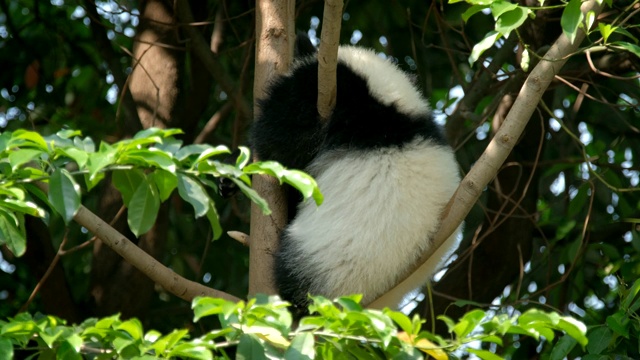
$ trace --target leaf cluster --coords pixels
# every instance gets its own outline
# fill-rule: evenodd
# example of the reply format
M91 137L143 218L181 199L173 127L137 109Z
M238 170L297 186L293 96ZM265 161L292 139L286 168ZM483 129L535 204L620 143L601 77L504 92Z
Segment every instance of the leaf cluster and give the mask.
M473 16L484 11L490 11L495 21L495 29L487 33L482 41L478 42L474 47L469 57L469 62L472 66L485 51L493 47L502 38L508 38L512 32L517 32L528 18L535 18L535 10L542 9L549 9L557 6L542 6L545 1L540 1L542 7L538 8L523 6L504 0L466 0L471 6L461 15L465 23ZM563 33L573 43L577 33L581 28L588 32L595 21L595 15L592 11L585 15L580 11L582 0L571 0L562 5L563 9L560 23ZM608 46L629 51L640 57L640 48L637 44L638 40L621 25L600 23L595 31L599 32L606 44L610 35L615 32L622 35L633 42L617 41L609 43ZM463 0L449 0L450 5ZM525 70L529 67L528 63L522 65ZM612 1L605 1L610 7ZM528 62L528 52L525 51L526 58Z
M122 195L123 202L128 209L128 225L136 236L146 233L155 223L161 202L167 201L176 189L181 198L193 206L196 219L206 215L214 232L214 239L220 238L222 231L214 202L208 191L218 191L217 178L226 178L235 183L242 192L259 206L265 215L271 213L268 205L251 187L251 174L267 174L287 183L300 190L305 198L313 197L319 205L322 201L322 196L314 179L299 170L289 170L274 162L255 163L248 165L251 153L244 147L233 164L220 157L231 153L226 146L196 145L182 146L182 141L175 137L181 130L152 128L137 133L134 137L111 144L102 141L98 146L90 137L82 137L79 131L63 130L53 135L43 136L36 132L22 130L0 133L0 245L4 244L17 256L23 255L26 249L24 215L45 218L52 216L61 216L65 223L69 223L81 207L83 190L90 191L104 179L107 172L112 172L112 182ZM48 192L45 187L36 184L48 184Z
M194 322L209 316L216 316L223 327L192 339L187 330L175 330L165 335L153 330L145 332L138 319L122 320L116 315L100 319L89 319L76 326L68 326L53 316L34 316L24 313L0 323L0 352L15 355L31 352L35 355L54 357L60 359L79 359L82 355L98 359L122 358L128 359L175 358L209 359L228 358L233 351L238 358L253 359L281 358L285 359L344 358L371 359L423 359L427 355L437 359L455 358L463 352L470 352L482 359L502 359L499 355L481 348L483 344L502 344L505 337L515 334L539 339L543 337L555 347L550 359L563 359L575 344L587 345L586 326L575 319L554 313L531 310L518 316L492 315L479 310L471 311L457 322L445 317L440 318L449 326L451 338L447 339L422 330L423 320L416 316L411 319L403 313L386 309L382 311L365 309L359 305L360 296L343 297L333 301L320 297L313 297L308 316L304 317L295 325L287 303L274 296L259 295L256 299L236 303L217 298L197 298L193 300ZM556 342L556 333L563 334Z

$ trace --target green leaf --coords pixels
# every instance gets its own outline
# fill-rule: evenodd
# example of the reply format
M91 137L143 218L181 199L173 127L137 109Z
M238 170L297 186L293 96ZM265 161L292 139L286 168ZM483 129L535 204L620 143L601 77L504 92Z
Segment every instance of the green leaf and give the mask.
M243 182L239 180L234 178L230 178L247 197L259 207L264 215L270 215L271 211L267 202L254 190Z
M114 165L116 158L116 149L109 146L102 142L101 146L100 151L96 153L91 153L88 160L87 165L89 172L89 178L91 179L95 178L99 171L110 165Z
M49 193L48 195L49 201L57 213L58 211L67 225L73 218L79 209L81 204L80 187L66 169L56 169L51 176L49 180Z
M133 139L142 139L157 136L162 138L171 136L184 133L179 129L164 129L152 127L147 129L140 131L134 135Z
M168 154L160 150L151 148L153 149L148 149L128 151L122 155L118 161L119 164L126 164L137 165L146 167L151 166L157 167L173 173L176 171L176 166L171 156Z
M608 24L600 22L599 24L598 22L598 28L603 38L605 43L607 43L609 37L616 29L616 27L610 24Z
M14 353L12 341L7 338L3 337L0 337L0 354L4 354L4 357L5 355L7 359L13 359L14 357Z
M68 139L72 137L81 136L82 134L82 132L80 130L64 129L57 132L56 135L64 139Z
M588 337L588 343L586 347L587 351L591 354L600 354L608 347L611 342L613 338L613 333L610 329L605 326L599 326L590 331Z
M189 331L185 329L175 329L170 333L162 337L155 341L151 347L154 349L156 354L163 354L166 350L174 347L179 341L184 339L188 337ZM144 336L147 338L149 334Z
M12 170L16 171L15 170L22 165L29 162L43 154L45 154L45 152L39 149L19 149L17 150L11 151L8 157Z
M58 337L60 337L63 333L63 328L61 327L47 327L42 330L39 335L48 347L51 348Z
M297 170L286 170L283 175L283 181L291 185L299 191L300 191L305 199L312 197L316 203L316 205L321 205L323 201L323 196L320 191L316 182L311 176L301 171Z
M124 205L128 208L131 200L131 199L138 188L139 188L140 184L146 180L146 176L141 170L137 169L132 169L130 170L117 170L112 173L112 182L116 189L121 193Z
M395 311L391 311L387 310L389 311L385 311L385 314L391 318L403 331L410 335L414 334L412 330L413 330L413 328L411 320L406 315L401 312Z
M471 353L476 355L479 358L485 360L501 360L504 358L502 357L497 355L487 350L468 348L466 350Z
M478 13L482 11L488 7L487 5L474 5L470 7L461 15L461 17L465 23L468 22L469 18Z
M240 153L236 160L236 166L239 170L240 169L244 168L251 159L250 156L250 150L246 147L241 146L237 148L240 152Z
M265 354L266 350L263 345L254 335L244 334L241 335L239 345L238 343L236 358L238 360L256 360L267 359Z
M220 145L221 146L217 146L214 148L210 148L201 153L196 160L195 159L194 165L211 157L226 153L226 154L230 153L230 151L226 146Z
M61 342L56 352L56 359L73 360L83 360L83 355L79 354L79 350L75 348L74 344L72 343L73 339L64 339L66 340ZM74 334L74 338L79 336Z
M614 314L607 317L606 322L610 329L614 331L618 335L624 336L625 338L629 339L629 332L630 322L628 316L621 310Z
M586 336L587 330L586 326L581 322L577 320L570 317L561 317L557 325L556 325L558 329L565 331L568 335L575 339L582 347L587 346L588 340Z
M150 230L155 223L160 205L159 197L155 185L147 181L142 181L131 198L128 208L128 224L135 236L138 237Z
M138 319L133 318L123 322L114 329L126 331L134 340L141 340L143 336L143 330L142 325Z
M95 144L91 138L90 137L86 137L83 139L77 137L73 139L73 144L79 149L88 153L92 153L95 152Z
M507 12L511 11L519 7L518 6L518 5L507 1L497 0L498 1L493 1L490 6L491 12L495 20L499 19L501 15L502 15Z
M556 231L556 240L560 240L565 238L575 227L576 223L576 221L572 219L570 220L566 219L565 218L559 226L558 224L558 227Z
M192 155L196 154L200 154L212 148L212 146L207 144L191 144L181 148L177 153L176 151L175 158L182 162L183 161Z
M257 162L244 167L243 171L248 174L264 174L269 175L278 179L280 183L284 182L289 184L301 192L304 198L313 197L317 205L320 205L323 201L323 197L315 180L310 175L298 170L289 170L285 168L279 163L271 161L266 161L264 162Z
M577 34L580 25L584 17L584 16L580 9L581 4L581 0L570 0L563 12L561 19L561 24L563 32L568 39L573 43Z
M13 199L5 199L0 202L0 207L14 212L18 212L22 213L36 217L45 217L45 211L36 204L30 201L19 200Z
M9 144L12 134L11 132L0 132L0 152L3 152L9 148Z
M610 44L613 46L621 48L635 55L635 56L640 58L640 46L628 42L624 42L620 41L621 42L617 42Z
M469 64L472 65L478 60L483 53L494 45L497 40L501 38L502 34L496 31L491 31L487 33L483 39L473 47L473 49L469 58Z
M211 226L213 233L213 240L219 239L223 232L219 219L219 216L213 200L209 199L209 208L206 214Z
M237 304L233 302L219 298L201 297L196 297L192 302L192 308L194 312L194 317L193 321L196 322L200 320L201 318L213 315L223 314L239 308L244 307L244 303L240 302Z
M521 26L527 19L528 11L522 7L518 7L513 10L507 12L501 15L497 20L495 29L499 32L504 35L505 38L509 37L510 33L514 30Z
M634 300L637 298L640 291L640 279L637 279L631 287L624 295L622 299L621 306L623 310L631 309L631 311L635 311L637 309L633 309Z
M470 334L480 323L485 317L485 312L479 309L475 309L465 314L461 320L454 326L453 330L459 338L463 338Z
M452 319L444 315L441 315L437 316L437 319L443 321L447 326L449 333L452 333L454 330L456 324L455 323Z
M210 198L200 183L189 176L179 173L177 175L178 185L177 185L180 196L194 207L195 217L198 218L206 214L209 209Z
M64 149L60 148L56 148L56 153L63 155L72 159L77 163L79 168L84 168L88 160L89 156L87 152L74 148L68 148Z
M573 348L577 345L577 341L570 336L564 334L558 341L553 348L550 355L549 360L561 360L567 357Z
M20 147L35 147L43 151L48 151L48 147L46 142L44 138L38 133L33 131L29 131L22 129L20 129L13 132L11 140L9 142L9 147L17 146Z
M160 169L156 169L151 175L150 173L150 178L156 185L159 191L160 199L163 202L167 200L177 186L178 184L178 179L176 174Z
M293 339L290 346L286 351L283 357L288 360L295 360L299 359L303 360L308 359L315 359L316 354L314 346L315 342L313 334L307 332L303 332L296 335Z
M170 351L168 358L187 358L207 360L213 359L213 355L209 349L202 345L198 345L191 343L183 343L178 345Z
M23 256L26 251L26 235L23 227L16 224L15 218L11 216L3 211L0 211L0 245L4 245L17 257Z

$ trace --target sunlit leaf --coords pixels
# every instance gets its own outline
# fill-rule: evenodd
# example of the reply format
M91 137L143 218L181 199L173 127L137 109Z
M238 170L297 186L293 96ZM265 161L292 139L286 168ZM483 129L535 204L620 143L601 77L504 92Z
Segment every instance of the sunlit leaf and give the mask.
M177 185L180 196L194 207L195 215L196 218L203 216L208 212L209 208L210 198L200 183L190 177L190 176L178 173L177 175L178 185Z
M310 359L314 359L316 355L314 346L315 342L313 334L309 333L300 333L295 336L292 341L290 346L284 354L284 358L288 360L301 359L301 360Z
M87 165L89 172L89 178L92 179L96 176L97 173L106 167L114 164L116 159L116 149L107 146L103 146L102 142L100 151L96 153L91 153L88 160Z
M45 217L45 211L36 204L30 201L21 200L15 199L5 199L0 202L0 207L16 212L19 212L36 217Z
M46 142L44 138L39 133L22 129L19 129L13 132L12 137L9 143L10 147L14 146L25 147L34 147L39 149L43 151L47 151L48 147Z
M116 330L122 330L127 332L133 339L137 340L142 339L143 335L143 330L142 325L138 319L133 318L123 322L116 327Z
M518 7L510 11L503 13L497 20L495 29L505 37L505 38L510 36L511 32L518 28L525 22L528 17L528 13L527 10L521 7Z
M38 149L19 149L13 151L9 153L8 159L11 166L14 171L20 166L33 160L43 154L46 154L42 150Z
M470 56L469 57L469 64L473 65L487 49L491 48L495 43L502 35L499 31L491 31L486 34L484 38L478 43L474 46Z

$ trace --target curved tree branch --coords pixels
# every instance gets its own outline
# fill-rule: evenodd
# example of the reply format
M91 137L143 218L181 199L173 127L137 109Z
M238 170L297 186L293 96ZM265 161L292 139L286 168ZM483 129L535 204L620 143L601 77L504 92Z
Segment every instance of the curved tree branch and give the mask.
M201 284L184 278L159 262L150 255L141 249L95 214L85 207L81 205L73 220L95 235L128 262L147 276L152 280L162 286L168 291L180 298L187 301L191 301L195 296L204 296L217 297L232 301L239 301L241 300L227 293L210 288ZM48 185L43 183L36 183L43 191L48 192Z
M420 269L425 263L457 228L464 219L482 193L483 190L496 175L501 166L517 142L546 89L572 53L574 53L585 36L585 32L581 31L576 35L573 43L562 33L528 77L504 122L484 152L464 179L443 211L441 227L433 238L433 245L423 254L418 262L397 286L387 292L391 293L395 288L405 288L407 283L415 283L412 278L421 273ZM590 0L582 4L581 11L585 13L592 11L599 13L602 7L596 0ZM375 308L386 302L385 294L367 306Z

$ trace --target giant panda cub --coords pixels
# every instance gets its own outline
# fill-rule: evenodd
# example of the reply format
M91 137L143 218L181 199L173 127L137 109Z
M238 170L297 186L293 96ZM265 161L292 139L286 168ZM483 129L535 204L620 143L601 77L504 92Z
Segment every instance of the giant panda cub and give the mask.
M391 62L383 59L371 50L349 46L341 46L338 51L336 104L332 114L323 126L317 111L318 64L315 51L308 38L299 36L297 40L297 57L289 74L277 78L269 85L264 98L259 101L260 110L251 133L251 143L260 160L275 160L287 167L301 169L314 176L324 196L324 203L318 208L313 201L300 202L300 197L290 193L294 203L290 210L290 221L282 233L276 256L275 279L281 296L302 310L308 302L308 294L325 296L329 298L358 293L363 294L362 303L367 304L388 291L432 243L432 236L438 228L441 212L460 182L457 164L452 149L447 145L440 127L434 122L430 107L407 75ZM455 250L460 242L457 230L429 261L429 267L411 287L385 297L387 307L398 308L407 293L420 288Z

